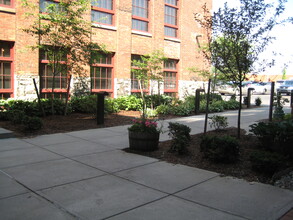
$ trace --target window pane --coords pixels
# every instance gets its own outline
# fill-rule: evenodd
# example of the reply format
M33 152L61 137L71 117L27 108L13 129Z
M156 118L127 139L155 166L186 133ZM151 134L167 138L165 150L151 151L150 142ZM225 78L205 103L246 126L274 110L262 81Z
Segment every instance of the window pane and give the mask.
M107 9L112 10L113 10L113 1L111 0L92 0L91 2L92 6L94 6Z
M176 6L177 6L177 0L165 0L166 5L167 4L170 4Z
M0 0L0 4L5 5L11 5L11 0Z
M177 17L177 10L178 9L174 8L168 6L165 6L165 23L171 24L173 25L177 25L176 19Z
M176 61L174 60L168 60L164 62L164 68L167 69L174 69L175 71L176 67Z
M10 76L11 74L11 64L9 63L3 63L3 75Z
M177 37L177 30L174 28L166 27L165 25L164 32L166 36Z
M58 9L58 3L53 1L45 0L40 0L40 4L39 2L40 6L39 4L40 10L41 12L45 12L48 10L46 10L48 6L52 4L57 6Z
M147 33L148 29L148 22L142 21L136 19L132 19L132 29L137 30L146 31Z
M111 26L113 17L111 14L98 11L93 10L91 11L92 21L106 24L110 24Z
M148 1L146 0L133 0L132 3L132 14L136 16L147 18L148 18Z
M11 56L10 52L11 46L9 44L5 43L0 43L0 57L9 57Z

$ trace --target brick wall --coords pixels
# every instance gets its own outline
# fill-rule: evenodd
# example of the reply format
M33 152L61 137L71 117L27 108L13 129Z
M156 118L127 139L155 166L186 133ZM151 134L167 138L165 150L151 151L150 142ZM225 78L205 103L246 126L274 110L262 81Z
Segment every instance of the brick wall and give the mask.
M195 39L195 34L204 34L194 21L193 17L195 12L198 12L206 1L202 0L193 1L187 0L179 0L179 32L178 39L173 40L165 38L164 33L164 0L150 0L149 11L149 33L145 34L133 31L131 30L132 19L132 0L115 0L115 25L112 27L102 26L92 27L92 41L105 44L107 50L115 53L114 60L114 86L113 90L114 96L125 95L130 93L131 54L146 54L158 49L162 49L167 57L179 60L178 67L178 81L186 83L178 83L182 88L177 89L183 94L186 86L193 89L197 86L199 79L196 74L188 72L189 67L207 68L203 61L203 57L199 54ZM21 1L16 1L15 9L9 9L13 11L5 12L0 8L0 40L15 41L15 97L23 97L27 94L31 94L30 97L33 97L32 87L28 86L28 82L33 78L38 79L38 52L31 50L30 46L36 45L38 39L29 35L21 30L29 26L33 20L25 17L26 10L21 5ZM73 78L73 85L78 85L78 79ZM90 20L90 9L89 13L85 15L86 20ZM37 5L38 5L38 0L30 0ZM206 37L203 35L199 40L204 41ZM209 5L211 8L211 0Z

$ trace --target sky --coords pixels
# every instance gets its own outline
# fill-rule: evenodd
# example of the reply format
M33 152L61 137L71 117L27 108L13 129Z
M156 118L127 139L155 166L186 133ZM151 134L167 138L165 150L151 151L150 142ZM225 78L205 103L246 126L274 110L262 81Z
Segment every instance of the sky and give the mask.
M277 38L269 45L267 49L262 56L265 57L271 57L275 59L275 66L266 69L265 74L270 74L274 75L278 74L282 75L282 72L284 68L284 65L287 65L286 72L288 74L293 75L293 24L287 24L282 26L276 27L272 30L271 35ZM237 0L213 0L213 10L217 10L218 8L223 6L226 1L230 7L236 6L239 1ZM284 17L293 17L293 0L287 0L285 12L283 14ZM282 55L273 56L272 53L273 51ZM268 3L274 2L277 0L264 0Z

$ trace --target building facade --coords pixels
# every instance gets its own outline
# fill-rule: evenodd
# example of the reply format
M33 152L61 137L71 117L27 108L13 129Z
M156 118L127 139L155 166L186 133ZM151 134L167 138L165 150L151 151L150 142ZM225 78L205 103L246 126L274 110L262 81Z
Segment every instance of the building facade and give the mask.
M106 49L111 52L103 57L91 66L87 74L89 89L93 93L106 91L113 97L132 94L138 92L138 84L135 77L131 72L131 61L142 55L149 54L160 49L168 59L163 65L164 77L160 93L180 97L190 94L194 94L195 90L203 86L203 82L197 73L190 71L193 66L199 69L209 69L198 49L198 43L206 42L206 37L201 29L194 20L194 13L201 11L202 5L206 3L209 9L213 0L98 0L90 3L88 16L84 18L90 20L92 25L92 41L106 45ZM33 22L26 17L26 9L23 5L21 0L0 0L0 99L12 98L27 99L36 99L36 94L33 79L35 79L38 90L43 96L50 93L52 77L46 55L38 51L34 51L29 47L36 43L37 39L22 30L28 28ZM66 73L58 75L56 88L61 94L66 92ZM41 12L47 3L59 4L58 1L38 0L30 0L30 4L35 4ZM71 84L72 93L81 86L78 77L73 77Z

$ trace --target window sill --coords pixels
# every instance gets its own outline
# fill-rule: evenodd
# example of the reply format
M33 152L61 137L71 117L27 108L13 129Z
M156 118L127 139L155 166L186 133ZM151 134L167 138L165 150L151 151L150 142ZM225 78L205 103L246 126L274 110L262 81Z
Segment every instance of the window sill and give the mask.
M113 26L104 25L102 24L92 23L92 27L100 28L104 29L117 31L117 27Z
M173 38L165 37L164 40L173 41L174 42L181 43L181 40L176 38Z
M13 14L16 14L16 12L15 8L6 7L0 6L0 12L5 12Z
M148 37L152 37L152 34L145 32L138 31L132 30L132 34L134 34Z

